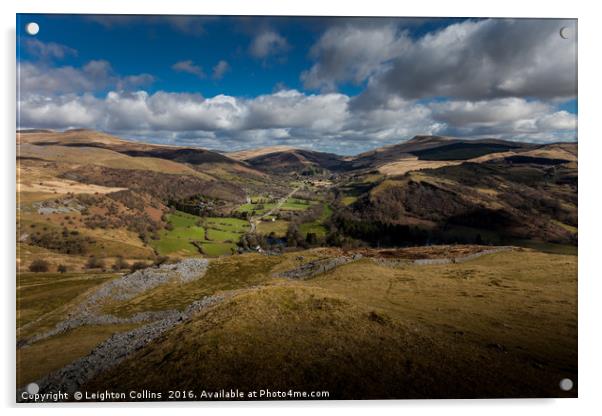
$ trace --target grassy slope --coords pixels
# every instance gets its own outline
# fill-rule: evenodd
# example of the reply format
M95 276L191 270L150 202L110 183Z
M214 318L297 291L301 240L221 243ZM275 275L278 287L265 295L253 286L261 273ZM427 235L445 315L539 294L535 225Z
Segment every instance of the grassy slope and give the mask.
M88 326L80 327L51 338L44 340L24 349L17 350L17 386L23 386L38 379L51 372L59 369L73 361L88 354L99 344L109 338L112 334L133 329L138 325L105 325L103 326Z
M270 280L269 272L282 262L295 263L291 255L275 258L255 255L221 259L220 268L213 264L207 277L188 285L160 288L151 295L117 309L122 313L185 304L200 295L272 281L276 286L248 290L173 330L112 371L91 383L93 389L109 385L116 388L270 388L327 389L338 398L364 397L554 396L563 394L556 388L561 377L576 377L576 257L522 251L490 255L467 263L436 266L383 267L366 260L338 268L320 277L303 282Z
M58 308L87 290L115 276L114 274L95 274L67 273L63 274L51 273L22 273L17 276L17 327L24 325Z

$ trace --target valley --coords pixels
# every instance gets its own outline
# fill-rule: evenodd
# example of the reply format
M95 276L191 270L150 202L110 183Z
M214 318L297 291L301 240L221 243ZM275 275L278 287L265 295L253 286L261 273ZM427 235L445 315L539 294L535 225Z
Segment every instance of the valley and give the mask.
M567 377L577 380L577 143L535 144L488 139L470 140L426 135L350 157L280 146L227 153L201 149L134 142L99 132L79 129L64 131L17 132L17 388L34 381L48 391L59 388L99 390L157 389L281 389L330 390L330 399L496 397L575 397L578 391L558 392L558 380ZM98 355L111 358L100 366ZM93 370L80 374L84 365Z

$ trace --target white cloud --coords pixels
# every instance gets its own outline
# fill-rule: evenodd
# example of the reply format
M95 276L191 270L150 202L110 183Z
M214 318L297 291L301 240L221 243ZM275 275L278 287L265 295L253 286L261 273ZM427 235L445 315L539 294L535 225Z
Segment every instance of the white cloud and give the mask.
M48 96L73 93L83 93L101 91L111 88L128 89L149 85L155 80L151 74L137 74L123 77L115 74L109 62L102 60L92 60L80 68L69 66L54 67L26 62L18 62L19 77L18 75L20 96L35 95Z
M255 36L249 48L249 51L253 57L262 59L266 58L270 55L276 55L286 51L290 48L290 46L285 38L279 34L271 30L265 30Z
M398 31L395 25L390 23L383 26L366 25L356 26L349 24L342 26L336 26L326 31L311 49L310 56L318 61L308 70L300 74L306 88L333 90L338 83L347 82L360 83L381 69L385 63L400 54L410 41L404 33Z
M230 70L230 66L227 61L223 60L221 60L213 67L213 71L212 78L217 80L221 79L224 75L224 74Z
M85 127L111 132L128 137L154 138L159 141L200 146L225 150L279 144L312 148L346 154L352 154L375 147L402 141L419 134L439 134L469 137L494 137L510 139L545 141L571 140L576 138L576 116L563 111L557 111L553 105L538 101L508 98L472 102L463 100L423 103L391 97L378 108L355 107L351 98L344 94L337 93L305 94L295 90L282 90L275 93L247 99L223 95L207 98L198 94L159 92L151 94L144 91L131 92L113 91L100 98L89 95L66 94L56 97L28 96L19 101L20 128L57 128Z
M345 95L334 93L330 94L312 95L303 94L295 90L282 90L273 94L260 96L246 102L249 112L245 127L252 129L293 127L310 129L317 131L338 131L348 116L347 104L350 98Z
M539 140L547 135L548 141L553 141L558 139L575 138L577 126L577 116L564 111L556 111L552 105L539 101L530 101L520 98L501 98L492 100L472 102L468 101L455 101L440 103L435 103L431 105L433 119L442 122L445 126L442 133L453 135L479 137L494 137L508 139Z
M392 94L408 99L439 97L474 100L521 96L543 99L567 99L576 96L576 38L562 39L558 31L563 27L575 28L575 20L539 19L490 19L464 21L427 34L417 39L410 39L406 31L396 30L392 23L378 27L362 25L355 27L349 23L344 27L334 27L326 31L311 50L318 62L300 76L306 86L312 88L332 87L343 82L367 82L368 86L357 106L378 106Z
M172 69L178 72L183 72L187 73L192 74L200 78L205 78L205 74L201 66L194 64L192 60L183 60L185 61L180 61L172 65Z
M22 43L30 54L40 59L61 59L67 56L76 56L78 52L74 49L64 45L52 42L43 42L34 38L27 38Z

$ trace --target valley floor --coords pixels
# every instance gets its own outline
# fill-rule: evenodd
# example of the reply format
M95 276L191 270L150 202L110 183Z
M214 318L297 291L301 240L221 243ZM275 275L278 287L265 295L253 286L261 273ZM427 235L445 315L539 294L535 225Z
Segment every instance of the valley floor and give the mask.
M43 390L129 391L146 389L150 391L239 389L245 391L264 389L329 391L329 399L535 397L577 397L577 387L567 393L558 388L561 378L577 379L577 256L547 253L531 249L476 246L437 246L394 250L317 248L274 256L251 253L143 270L129 275L89 273L54 274L46 273L20 273L17 282L17 388L36 380Z

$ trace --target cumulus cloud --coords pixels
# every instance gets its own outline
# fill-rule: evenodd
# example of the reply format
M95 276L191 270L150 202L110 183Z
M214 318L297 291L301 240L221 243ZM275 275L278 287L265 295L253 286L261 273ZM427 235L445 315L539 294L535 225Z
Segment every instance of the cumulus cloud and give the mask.
M192 74L200 78L204 78L206 76L201 66L194 64L192 60L183 60L185 61L180 61L172 65L172 69L178 72L183 72L187 73Z
M564 111L556 111L554 106L540 101L530 101L520 98L501 98L488 101L456 101L431 104L432 118L444 124L443 134L477 137L494 137L508 139L539 140L543 139L550 141L561 139L574 139L577 127L577 116Z
M390 97L387 102L376 108L357 108L352 105L353 98L341 93L306 94L295 90L281 90L274 93L248 99L224 95L206 98L198 94L174 93L160 91L150 94L144 91L111 91L103 97L88 95L67 94L52 98L33 96L23 98L19 103L21 128L58 128L87 127L115 133L128 137L154 138L160 141L222 149L234 149L279 144L305 147L351 155L378 146L399 142L420 134L436 134L546 141L575 139L577 117L563 111L557 111L553 105L537 101L508 98L472 102L460 100L443 102L418 103L397 97Z
M333 90L338 83L350 81L357 84L362 82L381 69L387 62L401 53L403 49L408 47L409 40L404 33L399 32L395 25L390 23L383 26L365 25L357 26L351 23L343 26L336 26L326 31L310 51L310 56L317 61L309 70L302 72L301 78L306 88Z
M80 68L68 66L55 67L27 62L18 62L19 80L19 91L22 96L35 95L51 96L70 93L81 93L101 91L111 88L124 89L131 89L149 85L155 80L151 74L139 74L124 76L120 76L115 73L109 62L102 60L92 60Z
M270 55L275 55L280 54L288 50L290 46L288 42L284 37L272 30L265 30L255 36L249 48L249 51L253 57L261 59L267 58Z
M486 20L470 20L448 26L436 32L432 32L413 40L406 31L396 30L392 24L381 27L334 27L326 31L311 50L318 62L300 76L307 88L331 87L344 82L367 82L367 88L357 105L378 105L394 94L409 100L443 96L458 99L474 100L521 96L535 97L541 99L567 99L576 96L576 38L564 39L558 34L561 27L569 27L576 34L576 21L549 19L490 19Z
M53 42L43 42L34 38L27 38L22 43L29 54L35 57L43 60L52 59L62 59L68 56L76 56L77 52L76 50L67 46Z
M340 129L348 114L347 104L350 98L345 95L336 93L316 95L307 95L294 90L282 90L273 94L260 96L246 103L249 112L245 127L251 129L280 128L286 127L311 129L317 132L328 131L336 131Z
M224 75L224 74L230 70L230 66L227 61L224 60L220 60L213 68L212 78L217 80L221 79Z

